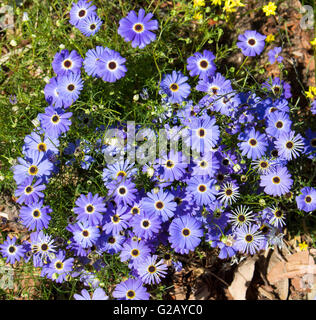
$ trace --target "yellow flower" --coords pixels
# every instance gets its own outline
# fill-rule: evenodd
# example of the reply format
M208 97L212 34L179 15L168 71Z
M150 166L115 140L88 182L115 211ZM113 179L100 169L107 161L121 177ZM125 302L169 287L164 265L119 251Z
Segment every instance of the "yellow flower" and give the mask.
M314 99L316 96L316 87L309 87L309 90L307 91L305 91L306 97L312 99Z
M217 5L221 6L222 2L222 0L213 0L211 1L213 5Z
M265 42L266 41L268 43L275 41L275 36L273 34L269 34L266 38Z
M310 42L312 46L316 46L316 38L315 38L311 41Z
M302 251L306 251L308 247L308 243L307 245L305 241L303 243L299 243L299 249Z
M201 12L198 12L194 14L193 19L195 20L199 20L197 21L202 20L203 16Z
M269 2L269 4L265 6L263 6L263 12L265 12L266 16L273 15L277 14L276 13L277 5L276 7L275 3L271 2Z
M194 0L194 7L200 7L205 6L205 0Z
M242 6L246 6L240 1L242 0L226 0L224 5L223 10L227 12L227 13L236 12L236 8Z

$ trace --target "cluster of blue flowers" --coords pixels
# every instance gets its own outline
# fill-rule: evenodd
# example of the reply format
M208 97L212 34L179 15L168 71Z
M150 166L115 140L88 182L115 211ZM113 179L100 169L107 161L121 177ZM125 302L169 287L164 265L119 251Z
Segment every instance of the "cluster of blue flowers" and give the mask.
M219 258L227 259L238 254L253 254L274 245L282 246L283 229L286 222L286 209L280 203L281 197L294 198L292 191L293 179L287 165L299 157L315 159L316 133L308 129L305 137L295 131L290 114L291 86L283 80L275 78L262 84L262 96L249 92L238 92L230 81L216 71L215 56L209 51L197 52L187 59L187 68L191 77L198 77L196 90L206 94L196 105L188 98L191 92L188 77L177 71L165 75L159 85L163 100L174 107L165 117L170 123L157 125L157 129L165 129L168 139L175 142L182 135L183 144L192 147L192 154L186 154L177 148L171 149L138 168L137 163L124 158L119 147L112 143L116 136L104 138L105 127L98 128L100 138L94 146L83 140L70 143L63 153L67 157L73 157L81 141L85 143L83 168L88 169L95 160L92 154L116 156L116 161L103 168L102 178L108 195L82 194L76 200L67 228L71 235L62 247L46 231L53 213L49 205L45 205L44 191L51 178L58 172L58 163L60 139L70 129L72 113L66 111L78 98L83 86L80 73L82 65L89 76L102 78L105 82L115 82L126 75L125 59L118 52L99 46L89 50L84 59L75 51L63 50L55 56L52 66L56 75L45 88L45 97L49 105L38 117L41 125L25 138L23 155L13 169L17 185L16 194L21 205L20 216L22 224L31 231L30 241L18 244L15 238L9 238L0 246L2 255L11 263L24 259L41 268L42 275L60 283L74 276L96 288L94 299L107 299L105 292L98 287L100 280L83 268L90 261L88 257L92 251L102 257L103 253L117 254L122 262L129 265L131 278L117 285L111 296L118 299L149 299L146 285L159 284L169 270L181 270L182 266L176 256L192 252L202 243L208 243L219 252ZM118 33L135 48L143 48L156 38L152 30L158 30L158 22L142 9L137 14L133 11L120 21ZM70 23L86 31L95 23L95 31L100 27L95 7L89 1L80 1L71 8ZM254 31L248 31L240 37L238 45L246 56L256 56L263 51L265 37ZM316 209L316 189L306 185L295 198L298 210L310 212ZM258 194L262 193L270 204L261 203L261 210L239 201L244 192ZM142 146L129 143L128 131L120 130L124 153L135 148L142 154ZM144 173L154 188L146 192L143 186L136 186L136 178ZM158 133L137 126L135 134L143 134L148 141L158 138ZM259 184L246 185L250 176L259 177ZM75 299L90 299L88 292L84 289ZM273 62L279 58L280 49L269 54ZM97 271L104 266L101 259L93 265ZM223 140L230 142L230 146L224 145Z

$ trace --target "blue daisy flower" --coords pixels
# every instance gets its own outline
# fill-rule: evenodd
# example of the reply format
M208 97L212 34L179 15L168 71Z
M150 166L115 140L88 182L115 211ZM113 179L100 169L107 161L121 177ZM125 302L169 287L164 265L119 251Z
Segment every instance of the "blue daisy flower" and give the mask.
M44 197L44 193L40 192L46 189L46 185L41 183L44 181L41 179L37 179L33 185L34 176L29 176L18 185L15 191L15 196L18 197L17 202L20 204L24 203L27 205L29 205L35 202L36 202L40 201L38 200Z
M117 285L116 286L114 291L113 292L113 297L119 300L149 300L150 295L149 294L146 289L143 285L143 282L139 279L127 279L129 280L122 281Z
M80 0L76 3L72 3L72 7L69 13L70 17L70 21L69 21L72 25L77 26L80 22L81 21L91 15L96 15L97 6L90 4L92 3L88 0Z
M191 179L186 183L188 183L187 190L193 194L196 202L200 206L209 204L215 200L216 199L217 191L215 188L216 180L212 179L208 179L210 178L204 176L200 177L191 177Z
M96 15L91 15L81 20L80 21L77 26L81 33L88 37L95 35L99 30L100 29L102 24L102 20Z
M83 81L81 77L80 73L74 74L76 73L70 73L64 76L58 76L57 83L58 81L58 89L57 87L58 92L63 100L67 106L73 104L78 98L83 87Z
M237 45L242 51L242 53L246 56L253 56L260 55L263 50L265 46L265 42L266 36L252 30L248 30L243 34L238 36L238 40Z
M16 242L16 237L13 237L11 240L9 236L7 236L7 239L0 246L0 251L3 257L6 258L6 262L12 264L14 264L16 261L20 261L21 257L23 259L25 251L22 245L17 245Z
M76 73L74 74L80 73L80 71L82 64L83 59L81 57L76 50L73 50L69 53L68 49L64 49L60 51L61 52L55 54L52 64L52 67L57 76L62 76L66 75L70 73Z
M191 89L190 85L186 82L188 79L188 77L184 76L181 72L173 71L172 74L168 74L164 76L160 84L160 88L162 89L162 93L165 93L168 97L168 101L171 103L180 103L190 95Z
M187 69L190 70L190 76L193 77L197 75L198 75L200 79L207 79L215 74L216 68L216 66L214 62L215 57L213 53L211 51L205 50L204 49L203 53L197 52L192 56L187 59Z

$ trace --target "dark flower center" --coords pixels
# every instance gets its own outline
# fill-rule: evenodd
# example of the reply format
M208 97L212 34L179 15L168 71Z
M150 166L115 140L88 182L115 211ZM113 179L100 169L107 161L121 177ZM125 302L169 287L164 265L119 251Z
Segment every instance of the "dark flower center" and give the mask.
M114 223L115 222L116 223L120 221L120 219L118 215L114 215L112 218Z
M266 234L269 230L269 228L265 225L260 228L260 229L262 233L262 234Z
M283 216L283 212L279 210L278 209L275 213L275 215L278 219L279 218Z
M129 299L133 299L135 296L136 295L134 290L128 290L127 292L127 296Z
M41 247L42 252L43 251L47 251L48 249L48 245L46 244L42 244Z
M60 119L58 115L54 115L51 120L52 120L53 123L55 123L59 122L59 118Z
M170 160L169 159L166 163L166 165L168 168L172 168L174 165L172 161Z
M54 265L57 267L55 268L59 270L63 268L63 263L62 262L58 262Z
M96 29L96 25L95 24L91 24L90 26L90 30L92 30Z
M280 87L278 86L276 86L273 88L276 93L279 93L280 91Z
M270 109L270 111L271 113L277 111L277 108L273 107Z
M67 87L68 91L73 91L75 88L76 87L72 84L69 84Z
M119 193L122 195L126 194L126 188L122 187L120 188L119 189Z
M111 71L112 70L116 69L117 65L118 64L114 61L112 61L108 63L108 67Z
M188 236L190 235L190 230L188 228L184 228L182 231L183 236L187 237Z
M122 171L119 171L117 174L117 176L123 177L126 176L126 172Z
M274 182L272 183L279 184L281 180L280 179L279 177L275 176L276 177L273 177L272 181Z
M239 215L238 218L239 223L240 222L244 222L246 219L244 215Z
M276 127L280 129L283 127L283 122L281 121L277 121L276 123Z
M163 202L161 201L157 201L155 205L157 209L162 209L164 206Z
M94 206L90 204L88 206L87 204L86 211L90 213L94 211Z
M139 214L140 210L137 208L133 208L132 210L132 214L135 215L135 214Z
M139 254L140 253L138 249L134 249L131 251L131 255L134 257L137 257Z
M225 192L225 193L227 196L231 196L233 192L231 189L227 189Z
M10 246L8 250L12 255L16 250L17 249L13 246Z
M313 199L309 196L307 196L306 195L305 200L306 203L310 203L312 200Z
M249 234L247 234L245 238L245 240L249 243L253 241L253 236Z
M218 174L217 177L218 182L219 181L223 181L224 179L224 175L222 174Z
M228 159L224 159L222 162L222 163L224 166L228 166L229 164L229 160Z
M178 197L175 197L174 200L177 204L178 205L180 205L182 203L182 199Z
M286 144L286 146L288 149L292 149L294 145L294 143L290 141L289 140Z
M249 140L250 145L252 146L256 146L257 144L257 140L252 138L252 139Z
M316 137L314 140L313 138L310 142L310 144L312 147L316 147Z
M134 30L138 32L144 31L143 30L143 25L138 23L139 24L135 24L134 26Z
M34 165L33 165L29 167L29 173L32 175L36 175L38 171L38 168Z
M148 267L149 274L150 273L155 273L156 271L156 267L152 265Z
M33 191L33 187L31 186L27 186L25 190L26 193L28 194L32 192Z
M82 234L84 237L88 237L89 235L89 231L88 230L84 230L83 229Z
M200 67L204 69L206 69L208 66L208 62L205 60L201 60L200 63Z
M218 92L218 88L214 87L212 88L211 89L212 92L215 96Z
M263 168L267 168L268 166L267 162L264 162L264 161L260 163L260 167Z
M174 83L173 82L170 86L170 90L174 92L178 91L179 87L178 84Z
M205 131L202 127L200 130L199 128L198 134L200 137L204 137L205 135Z
M63 62L65 68L70 68L72 64L73 63L69 60L65 60L64 63Z
M250 46L254 46L256 44L256 40L252 38L248 40L248 43Z
M44 152L47 150L46 144L45 143L41 143L39 144L38 145L38 150Z
M165 260L170 260L171 259L171 255L169 254L165 254L164 257Z
M116 241L114 237L110 237L108 240L108 243L113 244L116 242Z
M201 161L200 166L201 167L206 167L207 165L206 161L202 160L204 161Z
M37 209L33 211L33 217L38 218L40 215L40 211Z
M144 228L148 228L150 224L148 220L146 220L142 222L142 224Z
M85 16L86 12L84 9L83 9L79 11L78 16L81 18Z
M198 188L199 191L201 192L205 192L206 190L206 186L204 185L200 185Z

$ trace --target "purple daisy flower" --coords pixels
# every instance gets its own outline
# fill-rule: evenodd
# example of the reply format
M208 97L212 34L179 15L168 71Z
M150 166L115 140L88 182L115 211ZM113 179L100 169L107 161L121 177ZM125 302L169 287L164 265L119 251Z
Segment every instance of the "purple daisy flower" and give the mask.
M77 207L73 208L74 213L78 215L77 217L78 221L84 222L87 221L92 226L100 225L102 222L103 217L102 213L105 213L107 210L104 203L104 199L97 194L93 196L91 192L89 192L87 196L83 195L80 195L78 199L77 199L75 203Z
M91 226L87 221L83 222L79 222L74 225L73 225L71 229L74 236L74 240L83 248L89 248L93 246L97 241L100 235L99 229L95 226Z
M200 158L195 158L194 157L193 162L195 165L191 174L193 176L208 176L209 178L213 178L220 167L220 164L218 158L216 157L214 152L208 152L199 157Z
M182 216L173 220L169 227L169 237L168 239L170 243L172 248L174 248L175 252L182 254L187 254L192 251L200 244L203 234L202 223L196 219L192 217L188 216Z
M239 135L239 140L243 141L237 144L242 151L242 155L245 156L246 154L247 158L249 158L255 160L262 157L265 153L267 149L268 145L266 136L265 134L261 134L253 128L251 129L246 131Z
M262 88L266 88L267 90L271 92L277 97L280 99L288 99L292 97L291 89L291 85L278 77L276 77L271 80L272 79L270 79L262 84ZM282 110L280 111L284 111L286 110Z
M56 255L56 257L52 260L48 266L42 269L42 275L45 275L54 281L58 283L61 283L66 280L67 275L72 271L73 266L74 258L68 258L67 260L64 251L59 251Z
M28 228L30 230L35 230L39 231L43 229L48 227L49 222L51 218L48 214L52 212L52 209L48 206L43 207L43 200L37 203L33 203L27 206L22 206L20 210L20 214L19 215L22 221L22 224Z
M117 181L118 180L114 180L109 184L107 186L108 190L108 194L113 196L114 197L114 201L119 205L132 205L136 199L136 195L137 189L135 188L135 184L129 179L124 179Z
M80 73L80 71L82 64L83 59L81 57L76 50L72 50L70 53L66 48L58 53L55 54L52 64L53 69L57 76L64 76L70 73L76 73L74 74Z
M102 23L102 20L96 15L91 15L81 20L80 21L77 26L77 27L81 33L87 37L93 36L94 35L98 32L101 27Z
M268 115L266 133L275 138L279 138L279 137L282 133L289 132L291 129L292 122L290 119L288 114L284 112L274 111Z
M80 73L74 74L76 73L70 73L64 76L58 76L57 80L58 84L58 86L57 90L66 105L69 106L73 104L78 98L83 87L83 81L81 77Z
M108 165L103 171L102 178L105 184L109 183L113 180L120 178L121 179L125 177L126 179L130 179L131 178L137 173L137 168L133 165L136 165L134 163L130 163L128 159L124 161L120 161L113 164Z
M150 295L149 294L146 289L143 285L143 282L139 279L128 279L128 280L120 282L116 287L112 294L114 298L118 299L119 300L149 300Z
M97 250L97 252L101 253L106 252L112 254L121 252L123 246L122 246L126 239L125 237L119 234L115 235L110 235L112 234L106 235L102 234L99 238L96 244Z
M215 147L219 140L220 135L220 131L218 125L216 125L216 117L210 117L206 115L206 116L200 118L196 118L192 120L192 121L189 125L189 129L191 134L187 136L190 140L189 142L187 138L186 141L187 145L189 145L195 150L201 153L205 153L212 150Z
M105 221L103 226L103 230L104 230L106 234L111 234L115 235L119 234L121 230L127 229L129 226L129 221L132 216L127 207L119 205L115 210L105 217Z
M188 77L184 76L181 72L173 71L172 74L168 74L164 76L160 84L160 88L162 89L162 93L166 94L168 97L168 101L171 103L180 103L190 95L191 89L190 85L186 82L188 79Z
M212 202L216 199L217 190L215 188L216 180L212 179L208 179L210 178L203 176L201 177L191 177L191 179L187 181L188 186L187 189L194 197L197 204L201 206L204 205L210 204Z
M316 208L316 189L311 187L303 187L300 192L302 193L302 194L296 197L296 201L298 209L306 212L310 212L315 210Z
M139 262L144 260L145 258L149 256L151 250L145 243L144 245L144 241L138 242L140 241L133 241L132 239L128 239L124 244L120 254L120 260L123 262L129 260L130 260L130 266L136 266Z
M279 55L281 53L282 49L281 47L276 47L272 49L268 52L269 61L272 65L273 64L277 61L279 63L281 63L283 61L283 57Z
M18 185L16 190L15 191L15 196L20 198L16 201L20 204L24 203L27 205L29 205L35 202L39 201L39 199L44 197L44 193L40 192L46 189L46 185L42 184L42 179L40 179L36 180L34 184L32 185L34 178L35 177L31 176L26 178L23 182Z
M266 36L263 35L257 32L252 30L247 30L243 35L239 35L238 38L237 46L241 49L243 54L246 56L253 56L260 55L263 50L265 46L265 42Z
M119 22L118 34L122 36L126 42L132 41L132 47L134 48L138 47L141 49L156 39L156 35L150 30L158 30L158 20L151 20L154 14L150 13L146 14L144 9L140 9L137 16L136 12L133 10L128 13L127 17L121 19Z
M112 83L120 79L125 76L127 69L125 65L126 59L122 57L119 53L113 50L109 49L106 48L100 55L100 59L96 62L97 74L99 76L104 80L102 81L110 82Z
M53 169L53 163L49 161L45 153L34 150L29 150L26 154L24 159L20 157L18 159L19 164L13 166L14 179L18 185L24 182L26 178L30 177L34 177L41 178L44 182L46 179L51 173Z
M69 21L72 25L76 26L80 23L79 22L91 15L96 15L96 11L97 7L94 5L92 5L90 1L84 0L80 0L76 3L72 3L72 7L69 13L70 15L70 21Z
M147 193L147 197L143 198L142 201L142 207L145 212L158 214L161 218L163 222L167 221L169 218L173 217L177 206L177 204L173 201L174 199L171 193L163 191L161 188L158 193L154 193L154 191L150 192Z
M159 164L155 166L154 167L162 180L169 181L180 180L183 176L188 165L188 160L183 156L181 152L176 152L173 150L168 153L169 154L163 156L158 160Z
M169 268L164 263L162 259L157 262L158 255L152 255L154 256L149 256L137 264L136 268L139 275L144 284L157 284L161 282L161 278L164 278L167 273L167 269Z
M92 76L96 76L99 77L98 71L99 69L97 63L101 58L101 57L105 50L111 52L111 50L105 47L100 46L96 46L96 48L94 49L90 49L86 52L86 56L83 62L84 68L87 74Z
M220 93L217 97L213 104L213 107L215 111L219 112L224 115L228 116L232 116L233 112L236 111L241 102L237 94L232 92L230 89L221 89Z
M231 92L233 91L231 84L231 81L227 79L219 73L216 73L212 78L208 79L203 79L199 80L198 84L195 89L202 92L206 92L208 95L204 97L200 103L206 102L207 100L210 102L216 98L213 97L221 93L224 90Z
M138 238L141 238L147 240L153 238L153 236L159 233L161 229L161 218L154 213L145 213L143 212L139 214L134 216L131 220L130 224L133 228L133 230L135 234Z
M46 264L50 262L55 256L56 250L56 246L53 239L52 240L52 236L44 234L43 230L39 231L41 232L33 232L30 237L31 241L31 245L33 254L33 261L37 260L38 263L40 260L40 264L42 267L44 263Z
M293 181L286 167L277 166L267 174L261 176L260 186L264 188L264 192L270 195L276 196L280 196L290 191L290 189L293 183Z
M254 225L248 226L245 225L235 230L236 237L236 241L234 242L233 247L234 249L243 253L251 254L252 255L264 248L265 244L265 238L264 236L261 232L258 225Z
M275 142L275 146L278 151L278 155L283 158L287 160L290 160L295 159L301 154L305 147L304 139L303 138L300 134L296 134L293 130L289 132L285 132L281 135L279 136Z
M91 297L89 292L85 289L83 289L81 290L81 294L74 294L74 299L77 300L108 300L108 296L107 296L102 288L96 288L94 292L93 293L92 297Z
M25 250L22 245L17 245L16 242L16 237L13 237L11 240L9 236L8 236L6 240L0 246L0 251L3 257L6 258L6 262L12 264L16 261L20 261L19 260L24 257Z
M213 53L211 51L205 50L204 50L202 55L200 52L197 52L192 56L187 59L187 69L190 70L190 76L193 77L197 75L198 75L200 79L207 79L215 74L216 68L216 66L214 62L215 57Z
M37 151L46 153L51 154L58 154L59 150L58 149L59 144L59 140L56 138L49 137L44 135L44 136L41 135L34 131L31 134L26 136L24 140L23 151L25 153L31 150L37 150Z
M41 123L42 128L44 129L47 135L53 138L57 138L58 137L63 133L68 131L71 124L71 121L68 119L72 116L71 112L64 113L63 109L58 108L48 107L45 109L45 113L39 114L38 117Z

